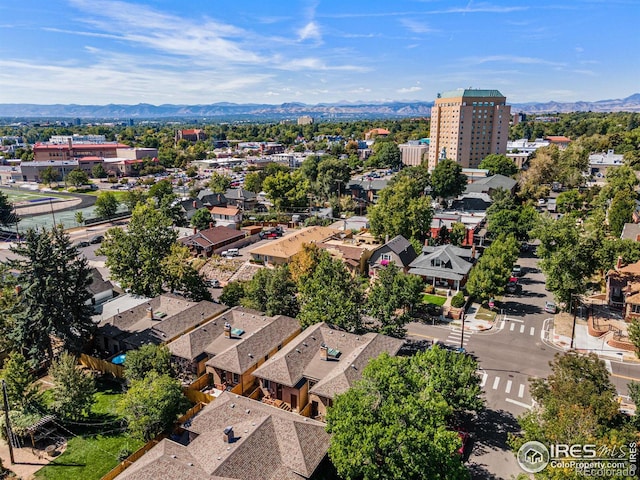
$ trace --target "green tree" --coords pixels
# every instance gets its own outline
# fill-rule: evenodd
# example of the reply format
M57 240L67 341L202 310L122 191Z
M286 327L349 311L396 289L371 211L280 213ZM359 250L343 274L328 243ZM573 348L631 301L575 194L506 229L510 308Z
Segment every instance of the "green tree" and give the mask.
M75 169L67 174L65 181L69 184L75 187L79 187L89 183L89 178L87 174L83 171L79 169Z
M40 178L42 182L50 186L54 182L60 181L60 174L58 170L48 165L40 174Z
M108 219L114 216L117 211L119 203L116 196L111 192L106 191L101 193L96 197L95 209L96 215L101 218L106 218Z
M191 219L191 225L195 228L199 230L204 230L209 228L210 223L214 223L211 213L206 207L204 207L197 210L193 215Z
M606 184L602 189L600 194L603 199L612 199L620 191L629 192L633 192L635 188L640 182L634 170L625 164L614 169L608 169L606 180Z
M74 215L74 218L77 224L79 225L83 225L85 221L85 219L82 211L76 211Z
M635 195L632 195L629 191L620 190L615 195L611 201L608 211L608 219L610 231L613 236L619 237L622 232L625 223L631 222L633 213L635 209Z
M434 195L441 198L449 198L458 196L465 190L468 179L462 172L462 167L456 162L452 160L447 159L439 161L431 174L431 183Z
M53 362L49 370L49 374L52 378L54 384L53 391L53 408L55 412L63 418L74 420L80 419L84 414L88 413L94 401L93 395L96 391L95 382L91 374L80 369L77 363L76 357L64 351L58 359Z
M523 241L529 240L530 233L537 224L538 214L533 206L529 205L519 205L511 193L503 189L499 189L492 193L493 204L487 209L487 229L490 234L495 237L502 235L514 235L518 240Z
M545 379L536 379L531 382L531 395L539 406L518 418L523 435L511 438L511 444L517 450L525 441L535 440L547 444L566 443L571 444L594 443L612 448L618 448L632 440L635 432L620 428L620 419L619 406L616 400L616 390L609 378L609 374L603 361L594 354L582 355L569 353L561 355L557 353L551 365L552 373ZM546 469L546 478L558 479L567 478L566 473L559 469ZM579 476L570 478L584 478Z
M485 251L469 274L469 276L466 286L467 292L472 296L480 300L485 300L503 293L514 264L519 255L519 244L513 236L506 237L502 236L495 239Z
M345 189L350 179L351 173L351 169L346 161L336 159L332 157L325 157L317 164L317 177L316 181L318 193L327 198L334 193L339 196Z
M516 164L509 158L505 155L497 154L490 154L483 159L479 165L479 169L488 169L490 175L494 175L498 174L510 177L516 174L518 171Z
M465 224L460 222L453 223L451 232L449 233L450 239L451 244L458 246L462 245L466 239L467 235L467 230Z
M378 238L382 239L388 236L390 238L401 235L408 239L416 239L422 243L429 235L433 212L430 202L430 198L425 196L418 181L412 178L404 178L379 191L379 201L369 209L369 218L371 226L371 232Z
M189 250L186 246L175 243L171 245L169 254L161 260L161 264L163 271L165 284L171 292L178 291L182 292L188 298L193 301L212 300L211 294L208 289L206 284L206 280L194 267L192 263L193 258Z
M92 171L92 176L95 178L105 178L108 176L107 173L102 164L97 164L93 166Z
M28 408L34 401L37 403L39 395L39 389L34 383L36 378L33 372L32 366L20 352L11 352L5 362L0 376L6 383L7 394L9 402L11 408L16 408L21 409Z
M7 262L8 267L19 272L18 280L22 288L18 301L11 312L14 322L9 336L30 360L43 360L43 352L48 359L53 359L52 335L67 349L77 353L95 330L91 320L92 308L90 304L91 294L88 289L92 279L86 257L78 255L78 250L70 244L69 237L59 225L50 230L27 230L24 242L11 248L18 258Z
M480 393L477 365L470 357L466 357L465 374L445 363L438 363L437 369L432 369L434 357L439 354L437 346L432 353L419 353L412 357L391 357L385 353L372 361L364 368L362 379L344 393L337 396L327 414L327 429L331 434L329 457L343 479L423 479L468 478L468 471L455 453L460 447L459 435L446 427L448 417L455 411L453 405L448 403L451 398L457 398L464 391ZM456 353L445 352L446 359L452 360ZM462 382L471 379L472 385Z
M151 372L142 379L132 381L128 390L119 403L118 408L119 413L126 419L129 431L133 437L146 441L150 440L160 433L170 428L180 413L187 409L188 403L182 392L181 383L168 375L159 375L155 372Z
M233 281L228 283L223 287L222 292L219 298L220 302L225 305L229 307L233 307L239 305L241 300L245 295L245 288L246 282Z
M293 317L296 317L299 311L298 301L296 296L297 292L297 288L289 272L289 266L279 266L274 269L260 269L251 280L244 285L244 298L240 301L243 306L264 312L270 316L281 314Z
M574 189L563 192L559 194L556 200L557 208L560 213L568 213L583 209L584 201L583 197L578 190Z
M263 185L263 189L274 204L278 212L292 208L298 208L306 206L308 202L307 194L310 190L310 186L309 181L300 174L291 174L287 172L279 171L274 175L271 175L265 178Z
M141 188L132 188L124 192L122 199L122 203L126 206L128 211L132 212L136 206L140 203L145 203L148 197L147 192Z
M629 383L628 386L629 395L632 401L636 406L640 405L640 382L634 382ZM636 407L636 412L632 420L634 426L636 430L640 430L640 410Z
M174 198L173 187L171 181L163 179L150 187L148 191L148 197L152 197L156 199L158 205L161 204L165 197L169 197Z
M629 338L631 342L635 347L635 352L637 357L640 358L640 321L637 319L633 319L628 327L628 332Z
M209 189L214 193L224 193L230 188L232 181L231 177L227 175L220 174L214 171L208 184Z
M375 165L379 167L398 168L402 165L401 157L401 153L396 143L392 142L384 142L380 143L376 142L374 145L374 158Z
M126 353L126 360L124 366L124 370L125 378L130 382L143 379L149 373L154 372L159 375L163 375L174 376L174 370L171 361L171 353L166 346L160 346L152 344L147 344L135 350L131 350Z
M107 256L105 264L110 270L113 279L119 282L123 288L130 289L134 294L153 297L162 293L166 277L163 264L158 260L170 255L171 247L177 239L177 234L171 227L172 221L155 208L151 203L140 204L134 208L131 219L126 232L120 228L113 228L107 231L104 241L98 250L98 254Z
M262 185L263 179L259 173L254 172L245 174L244 184L243 186L245 189L254 193L258 193L262 191Z
M314 271L307 277L307 281L299 286L299 292L300 312L298 317L303 328L322 321L337 326L351 332L358 332L362 330L361 308L362 290L360 284L354 279L340 260L333 259L328 252L324 251L320 254L320 259Z
M397 337L404 337L406 323L411 320L409 314L420 300L420 294L423 288L422 280L419 276L405 274L392 262L381 270L368 293L365 307L369 314L379 322L378 332Z
M5 226L13 225L19 221L19 217L13 212L13 206L10 202L8 196L1 192L0 193L0 225Z

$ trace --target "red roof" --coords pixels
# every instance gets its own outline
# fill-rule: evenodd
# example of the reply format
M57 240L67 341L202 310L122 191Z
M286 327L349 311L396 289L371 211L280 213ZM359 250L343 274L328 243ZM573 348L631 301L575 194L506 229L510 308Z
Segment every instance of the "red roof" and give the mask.
M203 130L199 129L185 129L181 131L183 135L195 135L199 134L203 132Z
M94 156L86 156L78 159L79 162L85 162L98 161L102 160L102 157Z
M545 139L553 143L567 143L571 142L571 139L565 136L549 136L545 137Z

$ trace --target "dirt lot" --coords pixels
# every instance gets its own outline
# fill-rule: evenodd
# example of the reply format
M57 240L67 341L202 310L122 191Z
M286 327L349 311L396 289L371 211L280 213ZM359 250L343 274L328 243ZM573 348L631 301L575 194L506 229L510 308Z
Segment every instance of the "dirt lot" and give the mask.
M243 260L235 259L228 259L216 256L212 256L199 270L207 279L217 279L224 285L238 269L245 263Z
M558 335L562 335L567 337L571 337L573 324L573 315L566 312L562 312L554 315L554 333ZM586 325L586 321L582 320L578 317L576 320L576 325Z

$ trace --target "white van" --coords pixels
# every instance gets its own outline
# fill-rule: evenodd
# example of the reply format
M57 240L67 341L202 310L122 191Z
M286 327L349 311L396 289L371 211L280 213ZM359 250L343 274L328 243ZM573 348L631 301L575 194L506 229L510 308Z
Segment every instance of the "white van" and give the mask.
M232 257L239 256L240 254L238 249L236 248L232 248L225 251L223 251L221 255L224 257Z

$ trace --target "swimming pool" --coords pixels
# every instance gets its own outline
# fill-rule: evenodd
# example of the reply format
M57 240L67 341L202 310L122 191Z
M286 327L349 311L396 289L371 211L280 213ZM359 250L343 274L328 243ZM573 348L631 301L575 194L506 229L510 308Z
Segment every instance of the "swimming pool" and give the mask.
M118 365L120 365L124 364L126 358L126 354L121 354L119 355L118 355L111 360L111 363Z

